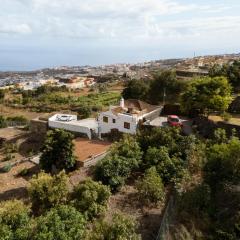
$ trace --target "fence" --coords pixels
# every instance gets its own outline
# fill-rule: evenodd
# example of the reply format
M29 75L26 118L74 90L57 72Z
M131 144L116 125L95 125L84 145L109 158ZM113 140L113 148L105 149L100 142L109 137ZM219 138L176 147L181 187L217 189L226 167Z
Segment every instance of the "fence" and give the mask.
M175 201L174 196L171 196L169 200L163 216L159 231L158 230L158 235L156 239L157 240L168 240L170 235L170 227L173 219L173 215L175 207Z

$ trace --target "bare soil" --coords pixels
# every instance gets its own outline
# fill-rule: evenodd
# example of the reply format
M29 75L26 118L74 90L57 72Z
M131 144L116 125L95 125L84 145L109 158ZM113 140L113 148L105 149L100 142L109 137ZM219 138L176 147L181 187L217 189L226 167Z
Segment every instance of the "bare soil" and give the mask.
M8 173L0 172L0 201L12 199L16 198L26 200L27 196L26 188L28 184L28 181L31 176L39 171L38 167L32 163L28 161L26 161L29 156L29 153L33 151L38 151L41 145L38 140L37 137L33 136L30 132L25 131L15 128L5 128L0 130L0 137L6 138L6 144L14 143L17 147L17 152L11 153L12 159L5 162L5 157L6 155L4 150L4 146L1 146L0 151L0 168L7 164L11 164L13 167ZM19 172L24 169L29 169L29 173L24 177L19 176Z
M18 199L27 200L27 191L28 181L32 176L34 174L38 172L39 170L37 166L32 163L28 162L24 162L19 164L15 166L7 173L0 173L0 201L15 199ZM19 176L19 172L24 169L29 169L29 172L27 176L23 177Z
M95 140L91 140L83 138L78 138L74 140L75 148L75 155L76 155L78 160L81 161L83 161L89 158L105 152L110 148L111 144L111 143L105 141Z

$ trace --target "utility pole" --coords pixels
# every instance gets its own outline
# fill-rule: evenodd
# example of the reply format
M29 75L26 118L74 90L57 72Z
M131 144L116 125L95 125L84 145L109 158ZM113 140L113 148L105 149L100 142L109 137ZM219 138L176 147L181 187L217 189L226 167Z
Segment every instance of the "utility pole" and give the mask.
M166 92L166 88L164 86L163 93L163 105L165 105Z

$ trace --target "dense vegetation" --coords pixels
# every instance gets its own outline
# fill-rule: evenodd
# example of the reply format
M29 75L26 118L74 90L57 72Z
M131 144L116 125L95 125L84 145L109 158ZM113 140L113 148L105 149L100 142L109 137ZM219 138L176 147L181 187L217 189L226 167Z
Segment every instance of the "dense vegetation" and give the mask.
M74 150L73 138L73 134L72 134L61 129L54 129L56 130L52 130L48 131L42 150L42 154L40 160L40 164L41 168L45 170L46 172L50 172L54 171L54 169L62 170L63 169L68 170L73 169L76 163L76 159L73 152Z
M120 213L114 215L112 221L103 221L101 217L106 212L108 205L108 201L111 194L109 188L101 183L89 179L80 183L71 192L69 189L69 179L65 173L62 172L54 176L51 176L45 173L41 173L30 181L30 185L28 189L31 202L31 207L26 205L20 200L7 201L0 204L0 239L13 240L33 240L31 239L50 240L91 239L141 239L136 232L136 224L133 219Z
M187 90L182 94L181 99L182 107L185 112L189 113L193 109L197 110L201 113L209 114L211 112L215 111L224 112L228 107L232 100L231 95L231 86L228 81L225 77L216 77L214 78L203 78L197 79L188 85Z
M127 82L122 94L124 98L128 99L132 98L133 99L138 99L146 101L153 104L158 104L164 100L176 102L178 99L180 93L185 89L186 83L182 81L177 80L176 73L170 70L165 70L159 72L153 73L153 80L146 80L148 81L140 80L132 80Z
M240 178L240 163L239 158L240 144L240 140L234 136L227 138L223 130L217 130L215 139L206 141L206 149L205 153L206 161L202 168L202 178L196 183L193 182L187 189L178 196L178 213L176 217L178 218L179 225L175 227L179 230L175 233L176 239L184 239L178 237L181 235L186 237L187 235L190 237L185 239L229 239L236 240L240 238L239 223L239 202L240 198L239 193L235 187L239 184ZM197 222L202 221L200 225Z
M17 116L9 117L5 117L0 115L0 128L4 128L8 126L23 126L27 125L29 121L23 116Z
M236 187L240 181L240 140L233 135L229 139L224 130L218 129L215 133L213 139L203 139L197 136L183 136L178 128L154 128L152 129L144 129L139 132L136 138L132 137L128 137L128 141L122 146L118 143L112 150L111 154L99 163L96 167L96 177L105 184L109 185L114 192L118 190L132 176L140 175L141 177L135 183L138 194L143 204L157 204L163 202L167 189L171 189L171 193L175 198L176 205L175 220L173 231L173 239L239 239L239 204L240 197ZM121 155L121 148L124 146L125 151L129 147L130 156L125 155L125 157ZM142 153L142 159L139 158L139 146ZM136 162L130 160L135 155ZM231 199L231 203L227 202L226 199Z
M235 60L232 64L225 64L221 66L222 65L215 64L211 67L209 71L209 75L210 77L223 76L227 77L229 81L232 85L234 88L234 90L238 92L240 89L240 61Z

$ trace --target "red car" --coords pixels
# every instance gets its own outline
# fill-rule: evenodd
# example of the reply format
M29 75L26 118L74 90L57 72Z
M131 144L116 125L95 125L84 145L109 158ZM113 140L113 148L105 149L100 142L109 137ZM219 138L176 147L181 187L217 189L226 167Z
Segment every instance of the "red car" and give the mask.
M183 126L182 122L178 116L174 115L169 115L167 118L168 123L170 126L181 127Z

